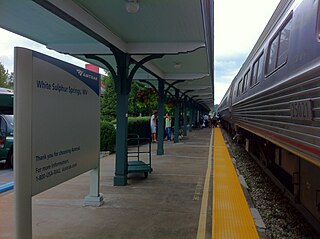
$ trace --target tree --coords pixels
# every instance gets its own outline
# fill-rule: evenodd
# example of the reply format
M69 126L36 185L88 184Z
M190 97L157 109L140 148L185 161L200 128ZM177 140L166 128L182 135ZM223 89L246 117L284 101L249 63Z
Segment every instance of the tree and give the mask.
M5 70L5 69L1 62L0 63L0 87L4 87L4 88L8 87L7 82L8 77L9 75L8 70Z
M114 80L113 80L111 75L107 75L102 78L102 80L106 86L105 93L103 96L101 100L101 117L104 119L108 120L112 120L116 118L116 105L117 99L115 89Z
M14 85L14 74L15 73L11 72L8 77L7 80L7 88L13 89Z
M137 116L141 115L146 116L151 116L152 110L157 109L158 105L158 96L154 89L150 88L145 85L141 83L136 81L132 81L131 88L128 98L128 116ZM106 87L105 93L102 97L101 102L101 119L112 120L116 118L116 112L117 98L115 90L115 84L113 79L111 75L107 75L102 78L102 80ZM171 112L173 110L166 106L166 110Z
M142 83L134 81L133 81L131 85L131 90L129 95L128 104L128 108L129 114L130 116L134 116L145 115L140 106L139 105L139 99L137 96L140 91L146 87L142 84ZM147 115L149 115L148 113Z
M151 115L152 111L158 108L158 97L157 93L153 88L149 88L145 86L142 86L139 91L138 89L136 96L137 98L137 105L140 112L144 115Z
M218 110L219 104L215 104L214 106L213 113L217 112Z

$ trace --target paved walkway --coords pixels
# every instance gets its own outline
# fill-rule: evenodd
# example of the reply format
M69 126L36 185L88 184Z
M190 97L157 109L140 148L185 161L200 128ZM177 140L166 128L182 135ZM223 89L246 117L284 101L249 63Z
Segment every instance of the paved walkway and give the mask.
M33 238L57 239L62 238L66 239L71 238L101 239L124 238L128 239L143 238L171 239L180 238L186 239L190 238L195 239L197 235L204 183L207 169L211 129L193 130L181 143L165 142L165 155L157 157L155 144L152 145L152 165L153 171L146 180L142 174L129 174L128 186L113 186L113 182L115 158L114 154L101 158L101 191L104 195L104 205L97 208L83 206L85 197L89 191L89 172L33 197ZM13 220L13 191L0 194L0 238L13 238L14 225ZM212 186L210 186L208 207L206 212L205 231L205 238L211 238L211 224Z

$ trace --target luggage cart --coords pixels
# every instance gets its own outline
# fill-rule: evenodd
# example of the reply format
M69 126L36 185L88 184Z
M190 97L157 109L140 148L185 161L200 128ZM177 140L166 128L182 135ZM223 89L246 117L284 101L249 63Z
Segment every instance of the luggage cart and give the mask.
M149 173L151 173L153 170L151 166L151 142L150 138L140 138L139 135L135 134L129 134L128 137L128 145L132 145L131 146L128 150L128 159L127 170L128 174L131 173L143 173L145 178L147 178ZM142 143L147 143L147 151L141 151L140 147ZM145 156L143 158L143 160L141 156Z

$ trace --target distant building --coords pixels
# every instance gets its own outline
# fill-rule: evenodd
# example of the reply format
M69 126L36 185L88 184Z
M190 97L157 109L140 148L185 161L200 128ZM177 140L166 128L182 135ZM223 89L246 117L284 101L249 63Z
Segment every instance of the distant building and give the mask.
M91 64L85 64L85 68L88 70L92 71L96 73L99 73L99 67ZM100 88L100 93L101 95L105 94L105 90L106 88L105 84L101 81Z

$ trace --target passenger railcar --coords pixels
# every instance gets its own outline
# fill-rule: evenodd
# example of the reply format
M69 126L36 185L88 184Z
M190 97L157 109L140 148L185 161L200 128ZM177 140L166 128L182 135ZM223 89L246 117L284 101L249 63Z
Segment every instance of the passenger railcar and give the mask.
M320 72L320 0L282 0L279 4L257 42L228 89L219 106L218 110L223 126L245 139L247 150L264 164L287 189L296 202L300 202L305 208L307 214L312 214L313 219L320 223Z

